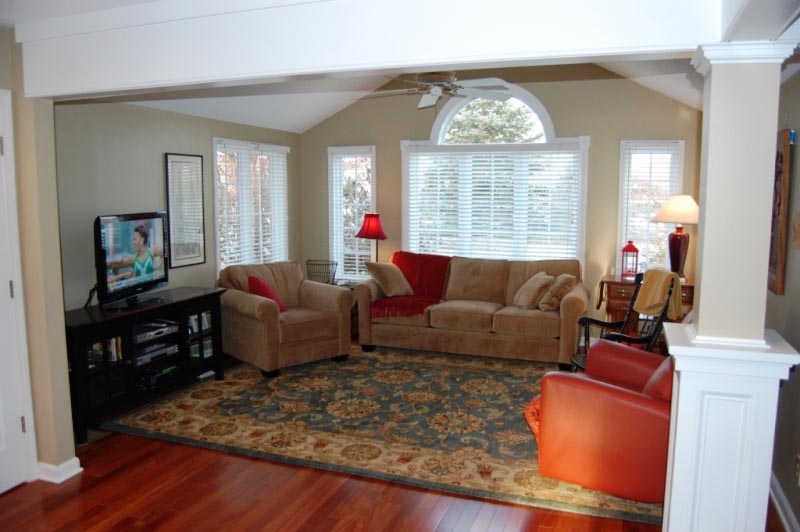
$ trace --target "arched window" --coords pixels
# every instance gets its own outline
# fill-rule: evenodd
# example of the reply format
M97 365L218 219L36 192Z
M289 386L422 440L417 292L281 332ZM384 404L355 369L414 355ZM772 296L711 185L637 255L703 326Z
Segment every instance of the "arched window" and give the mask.
M449 123L442 140L443 144L498 144L521 143L540 143L546 141L543 126L539 118L528 105L516 98L511 98L505 101L483 98L476 98L470 100L458 110Z
M532 143L543 143L555 141L556 137L552 121L545 107L532 93L521 87L497 78L485 79L486 85L493 87L492 92L508 94L511 98L503 102L487 98L451 98L443 107L432 128L430 142L436 144L453 144L476 143L481 144ZM481 132L480 128L489 128L491 132Z
M499 86L513 97L504 101L486 98L450 98L432 127L430 142L409 142L404 144L404 248L410 251L490 258L527 260L574 258L584 261L586 166L588 155L588 137L556 139L551 120L544 106L527 90L494 78L487 85Z

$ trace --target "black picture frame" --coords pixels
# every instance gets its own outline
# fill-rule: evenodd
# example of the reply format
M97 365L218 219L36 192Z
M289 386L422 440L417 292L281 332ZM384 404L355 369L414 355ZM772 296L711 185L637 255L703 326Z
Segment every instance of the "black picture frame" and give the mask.
M165 168L169 231L169 265L171 269L206 263L204 205L203 156L199 155L172 153L165 153Z

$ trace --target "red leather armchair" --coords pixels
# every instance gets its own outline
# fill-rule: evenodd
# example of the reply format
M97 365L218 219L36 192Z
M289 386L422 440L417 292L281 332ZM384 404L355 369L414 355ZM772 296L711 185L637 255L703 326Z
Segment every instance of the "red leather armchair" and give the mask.
M615 495L644 502L664 502L673 369L672 359L606 340L600 340L590 349L585 374L550 372L543 377L541 392L527 407L525 415L538 443L540 473L544 476L566 481Z

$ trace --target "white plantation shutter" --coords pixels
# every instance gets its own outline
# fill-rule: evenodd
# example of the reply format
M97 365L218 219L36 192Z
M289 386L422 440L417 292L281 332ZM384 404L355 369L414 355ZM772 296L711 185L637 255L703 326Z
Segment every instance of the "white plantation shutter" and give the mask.
M365 213L375 211L375 146L356 146L354 147L332 147L328 149L329 172L330 230L330 258L337 262L337 277L354 280L369 278L364 262L372 260L372 240L354 237L361 227Z
M215 161L215 187L216 233L218 269L237 264L259 264L288 259L287 160L288 147L224 139L214 139Z
M622 141L621 145L620 160L620 212L616 268L619 269L621 261L621 248L631 239L639 251L639 272L654 267L669 268L668 245L668 236L674 229L673 224L655 223L651 220L664 203L674 194L680 194L683 177L683 163L684 141Z
M404 189L407 208L405 214L404 248L418 252L505 259L545 259L575 258L584 259L586 169L588 150L588 136L577 139L565 139L550 143L506 145L450 145L406 144L404 152Z

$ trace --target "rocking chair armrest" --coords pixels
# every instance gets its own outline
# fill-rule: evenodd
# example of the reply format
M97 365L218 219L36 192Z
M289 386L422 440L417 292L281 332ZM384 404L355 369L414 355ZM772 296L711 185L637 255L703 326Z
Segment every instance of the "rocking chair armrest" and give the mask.
M627 335L620 333L616 333L612 332L605 335L602 337L605 339L616 342L626 342L636 344L645 344L651 341L651 336L633 336Z
M596 326L608 328L614 328L618 329L622 327L624 323L624 320L617 321L613 322L609 322L586 316L584 316L578 319L578 324L582 326Z

